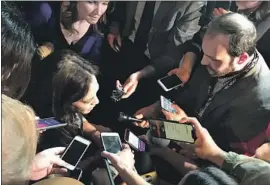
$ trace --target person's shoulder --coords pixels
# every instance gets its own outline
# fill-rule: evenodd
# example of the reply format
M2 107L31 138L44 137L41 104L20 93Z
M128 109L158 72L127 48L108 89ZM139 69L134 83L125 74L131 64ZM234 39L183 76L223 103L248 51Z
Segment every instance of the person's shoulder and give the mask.
M40 2L37 7L36 7L41 16L43 16L43 18L47 21L51 18L54 12L55 5L56 6L57 6L56 2Z
M28 8L28 12L31 14L28 17L28 19L32 20L36 20L38 22L48 22L51 17L52 17L55 10L54 6L55 7L57 6L56 2L32 2L30 6Z
M258 55L259 59L258 57L258 62L256 67L258 79L261 80L265 81L266 80L270 81L270 77L269 79L270 74L270 70L267 65L266 62L261 54L257 51Z
M204 6L205 4L205 2L201 1L179 1L175 2L175 7L178 9L185 9L187 13L190 11L195 10L193 9L198 9Z

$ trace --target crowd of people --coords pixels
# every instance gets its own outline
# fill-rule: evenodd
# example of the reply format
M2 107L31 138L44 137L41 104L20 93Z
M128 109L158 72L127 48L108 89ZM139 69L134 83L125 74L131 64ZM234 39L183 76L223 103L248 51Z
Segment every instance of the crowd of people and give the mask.
M159 180L154 184L204 185L208 184L225 185L233 185L270 184L270 52L268 47L270 38L270 1L129 1L123 2L103 1L9 2L1 1L1 38L2 126L2 184L7 185L19 185L36 182L57 175L72 177L72 173L65 168L66 163L60 156L75 136L81 136L93 142L78 165L83 172L81 181L85 184L102 185L111 183L106 171L110 170L116 172L115 184L145 185L150 184L142 175L149 172L145 166L151 163L151 169L155 169ZM149 122L145 118L160 118L194 126L196 140L194 144L189 144L153 137L149 129ZM101 139L101 132L118 132L122 138L127 127L147 143L147 152L133 152L129 145L123 143L123 150L116 154L103 151ZM156 81L166 75L177 75L184 85L165 93ZM66 123L65 127L47 130L37 130L37 116L41 118L53 117ZM118 122L118 113L123 111L143 121L131 124ZM169 112L161 108L160 94L172 100L175 112ZM123 84L123 94L120 102L113 102L110 97L113 90ZM107 170L103 158L108 158L112 162Z

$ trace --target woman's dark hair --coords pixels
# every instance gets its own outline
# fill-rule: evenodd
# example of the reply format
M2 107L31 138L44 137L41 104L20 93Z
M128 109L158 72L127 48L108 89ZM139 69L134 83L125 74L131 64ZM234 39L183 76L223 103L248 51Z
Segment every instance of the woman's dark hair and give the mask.
M74 33L78 32L74 29L72 24L77 21L78 17L77 1L70 1L70 3L67 8L63 13L62 11L61 18L61 22L64 28L67 30L71 32L76 32ZM106 11L101 17L98 23L94 25L93 26L93 31L101 34L101 30L100 30L106 22ZM108 7L107 12L110 13L113 11L114 7L114 2L109 2L109 3Z
M1 9L1 21L2 19L1 28L1 53L1 63L2 61L1 70L2 74L1 78L2 86L2 93L14 98L20 98L25 91L28 85L30 80L31 70L31 61L35 51L35 47L34 40L30 27L24 19L23 15L14 5L9 2L2 2Z
M236 185L238 184L235 179L234 179L225 173L225 172L218 168L213 166L209 166L209 167L202 168L199 170L195 170L190 172L181 180L180 184L183 185L226 185Z
M54 75L52 83L53 96L52 100L53 108L53 112L56 118L66 121L68 123L72 123L76 116L77 110L73 108L72 103L73 103L81 99L88 93L89 87L93 79L97 74L97 67L93 65L88 61L81 57L73 51L69 50L63 50L52 54L55 56L56 61L54 62L59 62L57 69L57 71Z

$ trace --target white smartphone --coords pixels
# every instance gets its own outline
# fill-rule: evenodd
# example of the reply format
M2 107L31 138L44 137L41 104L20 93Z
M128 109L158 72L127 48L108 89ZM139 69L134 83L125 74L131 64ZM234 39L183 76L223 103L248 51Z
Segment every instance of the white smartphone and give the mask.
M49 117L51 118L37 119L38 124L37 122L37 129L40 130L46 130L56 128L63 127L67 125L67 123L61 122L57 120L53 117Z
M163 96L160 96L161 108L167 111L172 113L176 113L176 111L173 107L172 109L172 102L168 99Z
M112 153L116 153L115 154L121 151L122 150L122 146L120 137L118 133L110 132L102 132L101 134L101 138L103 146L105 151Z
M71 142L62 155L61 158L63 160L67 163L68 163L65 167L70 170L74 170L80 161L86 151L90 145L91 143L90 141L79 136L76 136Z
M183 86L184 83L181 81L177 75L174 74L170 76L166 76L160 79L157 80L159 81L157 81L160 86L161 86L164 91L169 91L180 86Z
M133 133L128 129L125 130L124 140L133 148L137 151L144 152L146 148L146 144Z

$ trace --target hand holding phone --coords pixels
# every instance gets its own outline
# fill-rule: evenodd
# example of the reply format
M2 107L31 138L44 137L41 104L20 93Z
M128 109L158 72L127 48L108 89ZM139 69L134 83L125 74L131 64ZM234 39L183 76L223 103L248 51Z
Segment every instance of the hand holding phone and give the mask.
M118 133L110 132L102 132L101 134L101 138L103 146L105 151L116 154L117 153L121 151L122 150L122 146L119 134Z
M180 86L183 86L184 84L179 78L176 74L172 74L174 75L166 76L162 78L157 81L160 86L161 86L164 91L169 91Z
M138 137L133 133L130 130L126 129L125 132L124 139L131 147L137 151L144 152L146 149L146 144Z
M64 168L60 168L66 166L66 162L59 158L59 155L66 149L63 147L56 147L54 148L50 148L36 154L32 164L30 180L38 180L43 178L49 175L52 171L56 171L59 173L65 173L68 171Z
M90 145L91 143L90 141L83 138L79 136L76 136L71 142L64 152L62 156L61 155L62 160L63 160L67 163L65 166L66 168L70 170L74 170L77 166L84 154Z
M130 169L134 169L135 160L134 159L134 155L131 150L129 146L127 144L123 144L123 150L122 150L116 154L105 151L104 153L103 151L101 155L111 161L112 165L118 170L124 170L120 168L126 167Z
M123 87L119 81L118 80L116 84L116 88L117 89L113 90L111 97L111 99L115 102L117 102L121 100L123 95L125 94Z
M111 169L109 164L117 165L116 164L118 163L113 160L115 159L108 156L117 156L116 154L122 150L122 146L119 134L118 133L108 132L102 132L101 134L101 138L102 142L105 152L105 156L104 154L103 157L106 157L105 162L106 167L110 181L111 184L114 184L114 180L113 180L116 175L112 169ZM104 153L104 152L102 153L103 155ZM115 167L117 167L116 165ZM106 155L107 154L109 155Z
M167 111L172 113L176 113L176 111L172 106L173 103L168 99L163 96L160 96L160 100L162 109L163 109Z

